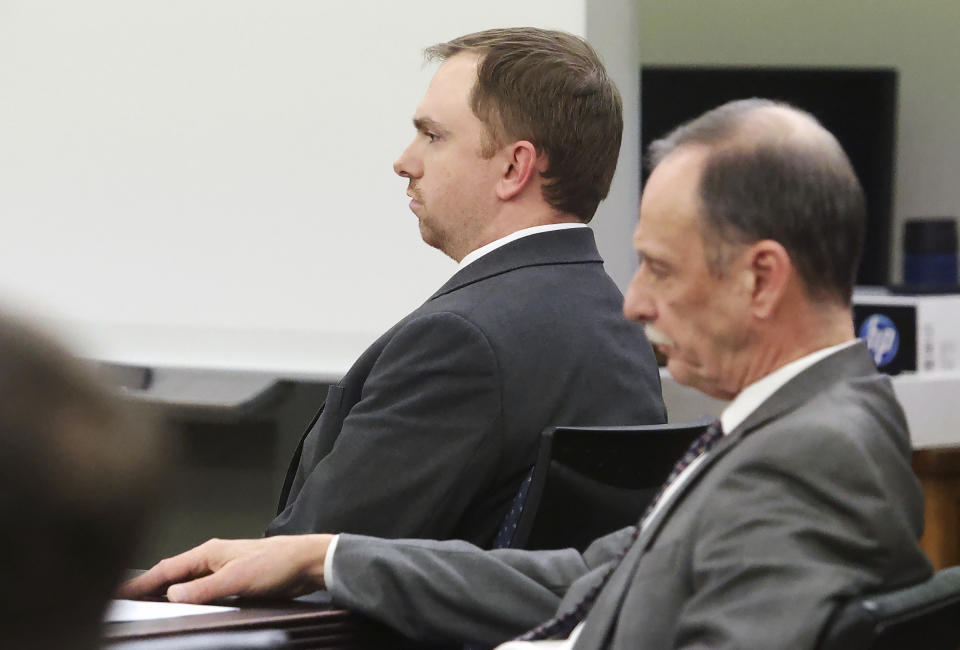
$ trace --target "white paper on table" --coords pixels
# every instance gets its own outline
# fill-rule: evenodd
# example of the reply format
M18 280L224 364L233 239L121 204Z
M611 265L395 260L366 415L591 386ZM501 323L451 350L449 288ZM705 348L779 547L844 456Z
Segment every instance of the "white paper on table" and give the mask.
M185 604L153 601L140 601L120 599L111 600L103 621L109 623L160 619L174 617L233 611L239 610L235 607Z

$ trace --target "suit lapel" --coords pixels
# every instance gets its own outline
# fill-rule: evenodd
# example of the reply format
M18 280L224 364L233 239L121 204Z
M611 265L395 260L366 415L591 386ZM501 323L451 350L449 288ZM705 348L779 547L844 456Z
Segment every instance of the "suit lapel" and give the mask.
M603 262L597 249L593 232L590 228L576 228L551 231L526 236L509 243L486 254L455 274L438 290L431 296L430 300L490 277L521 268L557 264Z
M645 549L636 542L627 552L605 586L601 591L584 621L585 626L574 645L574 650L605 648L609 646L608 637L621 612L623 602L633 581L633 577L639 567L639 560Z
M646 550L652 543L670 513L697 482L700 476L737 444L744 436L795 409L806 402L830 384L850 377L876 374L876 368L864 344L861 343L842 349L804 370L778 389L738 426L717 443L708 455L693 469L685 482L669 498L646 525L638 539L637 545Z
M307 437L323 413L326 403L326 398L319 408L302 435L299 443L289 463L278 502L277 515L281 514L287 505L289 497L300 463L302 455L303 447Z
M782 386L768 398L731 433L737 433L741 436L797 408L834 383L856 377L874 375L878 372L863 341L840 350L806 369Z
M739 426L734 432L724 436L703 459L697 466L693 468L684 483L673 493L666 500L644 527L635 545L645 551L652 544L666 519L676 506L704 472L720 458L724 456L742 437L747 431Z

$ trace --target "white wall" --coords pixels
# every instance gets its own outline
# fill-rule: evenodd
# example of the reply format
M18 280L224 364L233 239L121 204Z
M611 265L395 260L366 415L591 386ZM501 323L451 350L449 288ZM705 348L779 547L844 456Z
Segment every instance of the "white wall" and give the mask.
M421 243L415 217L406 209L405 182L393 174L391 163L413 135L410 119L433 71L420 58L424 46L487 27L529 24L587 34L586 0L486 0L480 4L430 0L339 2L307 0L0 0L0 296L42 316L69 336L88 356L117 362L161 366L233 368L324 375L339 374L368 342L425 298L456 269L452 261ZM636 55L603 43L608 63L616 68L627 97L636 96ZM628 176L617 178L617 197L629 196L627 221L636 203L636 146L623 146ZM632 0L596 0L617 13ZM615 223L604 213L598 219L601 230Z
M891 66L900 70L900 103L897 147L892 270L900 278L902 225L904 217L960 215L960 128L956 125L960 98L960 34L960 3L953 0L803 0L669 0L641 0L641 61L646 64L771 64L784 65Z
M624 107L624 128L617 171L608 197L601 205L593 222L600 251L604 258L606 271L625 289L637 265L637 259L630 244L638 213L640 168L640 105L638 67L640 48L638 3L634 0L619 2L596 0L587 4L586 36L604 60L606 68L620 90Z

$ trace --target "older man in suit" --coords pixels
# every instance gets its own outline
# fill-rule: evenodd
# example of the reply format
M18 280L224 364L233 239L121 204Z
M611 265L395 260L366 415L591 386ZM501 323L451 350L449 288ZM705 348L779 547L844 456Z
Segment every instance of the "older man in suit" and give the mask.
M202 601L227 594L298 593L326 584L337 602L377 617L409 635L426 639L453 638L497 642L535 627L502 648L536 648L541 639L554 639L551 648L813 648L834 606L858 594L901 586L928 577L931 567L916 543L922 531L922 496L910 466L910 439L889 379L877 373L863 344L854 339L849 303L863 236L864 200L851 166L836 140L806 113L762 99L728 103L677 129L652 147L653 171L643 197L634 243L641 263L625 300L625 314L646 324L650 337L667 356L672 376L711 395L733 400L719 422L697 441L639 524L602 538L585 551L482 551L462 542L387 541L348 535L211 543L162 564L130 589L150 591L175 582L166 592L173 600Z

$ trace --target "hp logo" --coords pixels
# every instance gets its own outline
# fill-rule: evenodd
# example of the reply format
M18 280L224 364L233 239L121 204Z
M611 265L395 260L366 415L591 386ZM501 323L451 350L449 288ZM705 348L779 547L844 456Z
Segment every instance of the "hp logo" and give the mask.
M896 355L899 348L899 334L892 320L883 314L873 314L862 323L858 334L859 338L864 339L869 350L878 368L884 366L892 361Z

